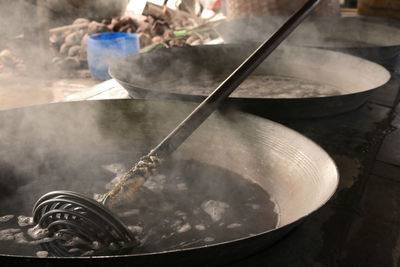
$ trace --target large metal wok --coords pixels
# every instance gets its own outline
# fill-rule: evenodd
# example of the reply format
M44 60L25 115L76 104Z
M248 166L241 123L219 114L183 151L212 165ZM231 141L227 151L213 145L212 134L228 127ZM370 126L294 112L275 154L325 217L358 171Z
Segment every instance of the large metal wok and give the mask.
M275 226L259 230L251 229L238 236L231 236L230 228L219 224L224 233L225 242L213 242L200 246L194 244L178 248L152 247L151 251L142 248L125 255L101 257L56 257L38 258L35 253L43 248L38 245L21 245L0 240L0 251L2 263L57 265L63 263L92 265L107 264L129 265L136 264L169 265L193 265L208 266L225 264L254 253L278 240L307 216L326 203L335 191L338 183L338 173L334 163L327 153L309 139L277 123L251 115L232 110L222 110L212 115L169 159L169 165L189 160L205 166L201 172L216 168L241 177L240 190L232 192L229 187L215 190L220 197L226 190L228 195L238 198L242 195L251 200L253 194L245 194L247 187L257 186L275 205L266 206L277 216ZM45 192L57 189L73 190L88 195L104 192L104 187L114 175L103 166L118 163L128 166L168 133L194 108L195 104L183 102L128 100L73 102L30 107L0 112L1 127L0 132L0 215L29 215L34 201ZM218 185L216 176L200 178L212 181L207 187L192 193L192 197L205 195ZM152 225L154 231L164 219L157 219L152 214L143 225ZM0 223L1 230L12 227L25 234L27 228L12 226L13 219L6 223ZM156 207L163 206L163 202L153 203L152 198L158 195L147 192L146 202ZM249 214L241 213L237 216L244 222L249 218ZM260 224L269 218L261 216L255 223ZM166 177L166 184L174 182L170 177ZM197 232L194 227L186 234ZM206 230L203 237L209 237ZM169 212L175 215L176 209ZM189 197L185 203L191 203ZM196 211L195 206L190 209Z
M400 20L388 18L358 17L330 18L313 17L308 19L288 38L286 42L295 45L332 49L345 52L371 60L384 65L390 69L399 72L400 70ZM217 31L227 43L245 43L250 41L257 42L261 41L260 37L269 34L273 33L283 18L274 16L266 17L252 17L223 22L216 27Z
M380 65L357 57L342 53L312 48L285 46L276 50L231 96L226 102L243 110L260 115L272 117L285 117L296 118L326 116L349 111L358 107L364 103L375 89L385 84L390 78L389 72ZM122 60L110 67L110 74L115 79L127 90L132 98L159 99L172 99L200 101L234 69L252 52L255 44L239 45L232 44L165 49L131 56Z

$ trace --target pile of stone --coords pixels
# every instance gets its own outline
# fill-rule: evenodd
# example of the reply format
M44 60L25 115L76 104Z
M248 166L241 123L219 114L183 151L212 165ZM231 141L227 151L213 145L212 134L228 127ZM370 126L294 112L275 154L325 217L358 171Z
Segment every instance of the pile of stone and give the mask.
M163 19L149 15L143 16L139 19L135 19L131 17L125 16L120 18L104 19L101 21L90 21L84 18L79 18L74 21L72 25L65 26L58 30L50 30L50 46L53 54L52 63L58 68L64 70L69 70L87 68L87 40L89 35L105 32L118 32L137 33L139 38L141 49L156 44L161 44L165 47L192 45L203 44L198 34L187 38L174 38L174 31L187 27L191 24L187 20L181 19Z
M106 32L117 32L136 33L139 39L141 51L147 51L161 47L186 46L198 45L206 43L215 37L205 33L203 25L198 17L194 17L188 13L183 11L169 9L165 7L147 3L142 15L133 17L125 16L95 21L84 18L78 18L72 24L50 29L49 32L49 42L51 53L39 48L36 53L32 48L27 52L24 40L24 36L17 36L13 39L17 45L4 45L0 46L0 73L8 72L13 73L35 69L45 69L47 73L58 76L69 77L73 76L86 77L90 76L87 60L87 46L88 36L99 33ZM192 31L200 26L200 31Z

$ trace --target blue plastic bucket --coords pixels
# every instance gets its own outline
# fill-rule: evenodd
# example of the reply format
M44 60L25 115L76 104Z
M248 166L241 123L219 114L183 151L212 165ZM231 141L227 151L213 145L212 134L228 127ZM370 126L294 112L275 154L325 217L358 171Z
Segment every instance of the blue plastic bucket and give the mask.
M87 44L87 58L90 71L93 78L104 80L112 78L111 77L108 72L109 65L119 59L140 52L140 47L138 37L136 33L112 32L108 32L106 33L101 33L89 36Z

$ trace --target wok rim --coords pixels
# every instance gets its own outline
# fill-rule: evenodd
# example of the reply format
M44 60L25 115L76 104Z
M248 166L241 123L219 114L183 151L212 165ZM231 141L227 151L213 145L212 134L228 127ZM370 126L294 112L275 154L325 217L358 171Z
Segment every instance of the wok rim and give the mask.
M296 49L314 51L328 53L334 56L339 56L348 58L350 60L357 60L363 63L378 69L382 72L380 80L382 80L375 87L360 91L342 94L325 96L290 98L284 98L280 97L276 98L268 97L256 97L234 96L229 96L227 100L260 101L279 101L294 102L316 100L328 101L333 98L350 97L362 94L368 94L385 85L391 80L391 72L385 67L373 61L343 52L321 47L304 46L296 45L284 45L285 49ZM130 81L124 81L118 73L119 65L125 60L137 57L141 54L135 54L121 59L109 66L108 71L109 75L116 81L130 94L132 89L128 89L123 85L125 84L132 88L137 88L134 90L139 90L147 92L151 94L164 94L178 100L185 97L192 98L206 98L209 94L199 94L176 92L172 92L167 88L156 88L158 89L149 88L150 84L143 86L136 85ZM220 48L230 46L233 48L238 47L239 43L226 43L228 44L206 45L193 46L200 50L203 47L209 47ZM191 47L180 47L175 49L187 49ZM250 44L258 45L261 43L254 42L250 42ZM283 77L288 77L301 79L300 77L288 76ZM166 50L172 48L160 48ZM230 74L220 74L228 76ZM308 81L315 82L313 80Z

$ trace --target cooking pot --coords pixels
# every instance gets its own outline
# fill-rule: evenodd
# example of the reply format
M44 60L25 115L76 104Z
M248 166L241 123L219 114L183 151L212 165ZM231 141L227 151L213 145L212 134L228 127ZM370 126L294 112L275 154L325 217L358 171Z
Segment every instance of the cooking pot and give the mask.
M375 90L387 83L390 78L390 73L380 65L364 59L343 53L314 48L291 46L283 46L274 51L268 59L258 67L256 71L234 92L226 102L236 108L259 115L277 118L304 118L334 115L352 110L362 105ZM256 44L246 44L208 45L189 47L165 49L130 56L112 65L109 70L111 76L127 90L132 98L151 99L173 99L199 101L203 99L224 79L253 51Z
M26 240L29 226L17 225L15 217L1 224L2 230L12 228L11 234L16 241L1 239L0 256L5 264L32 264L55 265L64 264L107 265L111 264L126 265L139 264L212 266L226 264L252 254L270 245L279 239L309 215L326 203L335 191L338 183L338 174L335 164L326 152L307 138L292 130L269 120L232 110L221 109L210 117L167 161L165 166L187 167L186 162L191 161L202 167L191 177L183 177L187 186L175 186L176 175L163 177L163 188L147 185L141 198L131 205L143 201L147 204L147 209L142 210L142 236L147 237L163 225L165 217L159 218L152 208L157 208L166 215L177 216L185 222L184 212L188 219L191 212L205 218L203 230L188 221L191 226L181 231L177 230L173 236L178 238L174 244L156 246L147 239L141 247L123 255L66 257L54 255L52 251L44 252L43 244L29 243L18 244L16 240ZM105 186L122 167L114 168L115 164L127 167L177 125L195 107L193 103L166 101L121 100L109 100L50 104L4 111L0 112L0 157L1 215L29 215L36 199L46 192L58 189L73 190L90 196L106 191ZM230 197L234 201L223 206L227 213L238 205L248 206L247 211L269 210L269 214L274 216L273 225L259 229L245 227L254 221L257 226L270 219L263 215L254 220L249 212L238 212L235 226L224 224L224 215L216 208L210 214L203 204L198 206L191 204L193 199L204 196L214 203L225 201L224 197ZM176 204L189 204L188 210L173 207L175 197L159 199L162 191L168 188L178 200L180 192L191 191L190 196ZM222 241L212 240L207 227L214 227L223 234ZM255 196L254 191L266 198L264 204L252 205ZM212 175L199 175L211 169L219 169ZM192 238L204 239L207 244L192 242ZM235 204L234 199L246 199ZM220 179L229 179L221 185ZM220 171L227 176L215 175ZM160 234L155 241L164 239ZM234 184L238 185L235 190L231 190ZM191 190L190 183L196 184ZM140 221L129 223L138 225ZM214 220L217 213L220 217Z
M393 71L400 72L400 20L389 18L359 17L328 18L320 17L313 17L308 19L287 39L287 43L294 45L323 48L345 52L371 60L384 65ZM245 43L250 41L257 42L261 41L260 37L273 33L284 18L275 16L268 17L262 16L232 20L221 23L216 27L217 31L227 43Z

